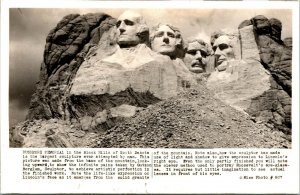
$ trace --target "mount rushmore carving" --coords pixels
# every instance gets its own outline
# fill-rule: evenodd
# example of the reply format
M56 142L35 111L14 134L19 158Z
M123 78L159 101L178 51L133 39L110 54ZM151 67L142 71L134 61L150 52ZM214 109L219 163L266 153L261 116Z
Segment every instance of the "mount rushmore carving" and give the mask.
M260 15L242 22L236 30L219 30L211 35L211 42L207 43L200 39L184 39L179 29L169 24L159 24L150 28L140 14L126 10L117 20L105 14L69 15L63 18L48 35L40 76L36 91L33 95L26 121L10 129L10 143L12 147L212 147L290 147L291 123L291 38L281 41L281 22L275 18L268 19ZM211 144L207 136L205 144L187 139L181 145L182 140L172 141L181 130L187 128L174 123L177 119L180 123L190 125L198 124L195 130L187 132L183 137L199 131L204 134L208 119L220 129L224 129L226 139L219 138L218 144ZM254 145L242 144L231 140L237 132L251 136L257 141ZM150 120L154 115L161 119L169 119L156 124L140 126L141 121ZM190 117L178 120L191 114L182 108L190 108L190 113L194 109L199 110L194 114L195 120L187 122ZM160 111L160 107L168 104L173 105L164 110L174 109L167 114L157 115ZM268 141L258 132L263 131L273 136L275 131L276 138L269 137ZM128 136L128 131L131 137L142 134L134 140L130 138L120 140L119 137ZM154 132L157 124L159 130L156 134L159 140L152 140L150 135L155 136ZM224 108L223 113L216 115L218 108ZM148 138L153 142L144 144ZM217 129L212 128L208 136ZM198 113L205 110L204 116Z

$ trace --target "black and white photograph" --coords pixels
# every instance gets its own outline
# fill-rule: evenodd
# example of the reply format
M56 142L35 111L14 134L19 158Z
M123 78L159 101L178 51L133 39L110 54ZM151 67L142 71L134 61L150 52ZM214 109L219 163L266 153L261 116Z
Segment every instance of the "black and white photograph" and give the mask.
M10 55L9 102L10 147L38 147L63 148L67 147L94 148L291 148L292 48L292 12L288 9L261 9L257 10L221 9L60 9L33 9L10 8L9 13Z

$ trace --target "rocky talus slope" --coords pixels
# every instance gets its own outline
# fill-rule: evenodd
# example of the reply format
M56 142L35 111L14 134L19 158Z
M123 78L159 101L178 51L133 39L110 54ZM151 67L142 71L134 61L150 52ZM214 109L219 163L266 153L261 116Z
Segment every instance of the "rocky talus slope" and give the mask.
M244 148L250 147L259 148L291 148L290 137L279 131L274 131L264 124L256 124L251 117L244 113L240 112L218 100L212 97L214 96L204 87L200 85L198 89L191 89L177 96L150 106L143 110L133 117L125 120L122 124L116 126L107 131L103 137L99 138L93 147L118 147L165 148Z

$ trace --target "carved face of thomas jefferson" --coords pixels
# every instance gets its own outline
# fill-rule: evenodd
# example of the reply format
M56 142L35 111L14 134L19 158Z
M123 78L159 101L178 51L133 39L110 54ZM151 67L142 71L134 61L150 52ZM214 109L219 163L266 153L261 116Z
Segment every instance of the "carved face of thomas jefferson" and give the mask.
M151 45L153 51L160 53L160 54L172 56L175 55L176 49L176 43L175 32L167 25L160 25L156 31L154 33L153 39Z
M218 37L215 41L213 46L214 54L216 58L216 65L218 66L224 63L224 62L228 62L229 60L234 59L234 52L232 47L230 38L228 36L224 35Z
M145 23L145 22L143 18L140 14L130 11L125 11L118 19L116 24L118 31L118 39L117 41L121 48L124 47L129 47L137 45L142 42L141 37L140 35L145 32L148 32L148 36L149 34L149 30Z
M207 64L208 47L206 43L201 40L193 40L188 43L185 56L184 59L184 61L186 65L190 71L196 73L200 73L205 72L205 68Z

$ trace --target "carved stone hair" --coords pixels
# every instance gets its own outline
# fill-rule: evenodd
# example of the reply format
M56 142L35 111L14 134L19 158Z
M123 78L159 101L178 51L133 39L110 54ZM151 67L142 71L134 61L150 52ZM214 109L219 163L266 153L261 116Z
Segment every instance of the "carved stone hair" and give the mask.
M185 50L187 50L189 42L190 43L197 42L201 45L204 46L205 50L205 53L206 51L207 55L210 55L212 52L212 50L210 46L206 42L201 39L197 38L192 38L194 39L188 39L185 45Z
M221 30L213 32L211 36L210 37L210 42L211 46L213 46L215 42L215 40L221 36L226 35L231 40L233 40L239 37L238 32L234 31L236 30L230 29L224 29L222 30ZM230 41L230 46L232 46L235 44L231 42Z
M149 28L146 23L146 22L142 16L139 18L138 19L139 26L138 27L137 35L140 39L141 43L145 43L145 44L149 45Z

